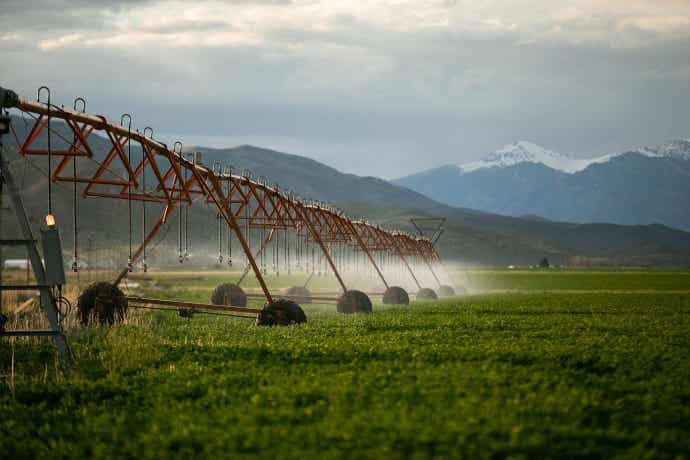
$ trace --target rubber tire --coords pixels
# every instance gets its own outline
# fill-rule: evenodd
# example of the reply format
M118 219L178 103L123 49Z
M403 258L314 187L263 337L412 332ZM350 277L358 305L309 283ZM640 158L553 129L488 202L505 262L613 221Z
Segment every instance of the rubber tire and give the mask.
M247 297L242 288L235 284L229 283L225 283L216 287L213 291L211 297L211 303L215 305L229 305L241 307L247 307Z
M308 298L312 294L306 287L302 286L292 286L286 290L286 295L298 297L300 298L294 298L290 300L304 304L312 303L312 300Z
M437 300L438 298L436 292L429 288L422 288L416 295L416 300L419 301L424 301Z
M359 313L372 313L372 304L370 299L364 292L356 290L348 290L340 297L337 303L337 312L346 314Z
M300 306L294 301L286 299L278 299L265 306L257 316L256 323L257 326L287 326L297 324L306 323L307 319L306 315Z
M81 324L86 325L95 322L101 325L112 325L116 322L121 322L126 318L127 305L127 301L124 297L124 293L115 285L109 282L95 282L82 291L78 299L77 306L77 311Z
M385 292L382 300L383 304L390 305L409 305L409 296L407 292L402 288L397 286L390 286Z
M456 293L454 289L450 286L446 285L441 285L438 290L438 296L442 298L445 297L452 297L456 295Z

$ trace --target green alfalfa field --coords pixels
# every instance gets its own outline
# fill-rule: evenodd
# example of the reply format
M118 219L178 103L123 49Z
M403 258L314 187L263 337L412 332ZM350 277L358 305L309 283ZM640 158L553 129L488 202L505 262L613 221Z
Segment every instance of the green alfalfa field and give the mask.
M0 342L0 458L228 458L305 459L352 458L573 458L690 459L690 272L641 270L619 271L504 271L457 272L457 283L472 286L470 295L403 307L375 306L373 315L337 315L333 305L304 305L310 322L300 326L262 328L243 318L197 315L190 321L158 310L132 312L127 324L111 328L71 328L69 338L76 360L65 375L56 371L55 352L48 341L41 346L18 340ZM222 273L154 274L138 288L144 295L206 302L213 287L228 277ZM284 278L270 280L274 285L289 282Z

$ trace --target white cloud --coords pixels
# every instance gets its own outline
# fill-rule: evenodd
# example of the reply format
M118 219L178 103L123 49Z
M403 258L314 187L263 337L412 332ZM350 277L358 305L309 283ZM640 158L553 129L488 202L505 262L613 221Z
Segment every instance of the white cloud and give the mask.
M54 50L58 48L64 48L78 43L83 40L83 35L78 33L73 33L54 38L42 40L39 42L38 47L43 51L49 51Z
M104 25L82 33L93 43L108 46L135 46L145 42L157 40L160 47L215 46L266 43L280 48L280 43L271 42L270 38L280 31L299 31L324 34L355 28L369 29L379 34L418 34L441 33L478 38L508 38L520 43L559 43L633 47L646 46L654 42L690 36L690 2L676 0L654 1L641 0L611 1L580 0L568 2L514 0L505 2L412 0L355 2L348 0L296 0L289 3L200 1L191 5L185 2L155 2L116 10L97 10L89 13ZM48 28L40 32L46 46L77 46L77 41L59 40L76 33L53 36ZM171 35L172 39L161 39L157 34Z

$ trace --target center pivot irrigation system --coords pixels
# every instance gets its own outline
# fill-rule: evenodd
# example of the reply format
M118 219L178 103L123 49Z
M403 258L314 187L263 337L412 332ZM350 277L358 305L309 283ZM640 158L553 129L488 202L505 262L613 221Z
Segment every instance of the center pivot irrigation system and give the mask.
M141 131L132 129L132 117L125 113L117 124L103 116L86 114L86 100L77 97L72 110L51 104L49 88L42 87L35 102L19 98L13 91L0 89L5 95L2 106L19 110L33 122L24 140L12 129L20 157L43 156L48 160L48 214L52 215L51 182L72 183L74 202L74 248L73 271L79 271L77 197L126 200L128 204L130 245L127 265L111 283L98 283L87 288L79 299L80 314L93 314L101 321L111 322L129 306L144 305L176 306L181 314L191 315L194 311L219 309L256 316L258 324L286 324L305 321L306 317L295 301L335 301L339 312L371 311L371 301L365 292L349 289L342 275L343 271L372 273L384 286L383 303L408 304L408 294L403 288L389 285L385 275L395 268L397 274L404 273L418 290L417 299L437 298L434 291L421 285L421 277L414 271L425 270L424 276L435 281L440 289L443 285L440 277L447 279L432 241L427 238L384 229L365 220L353 220L334 207L315 201L303 199L245 171L236 175L232 168L215 161L212 167L203 166L200 153L184 154L180 141L170 147L153 137L153 130L148 127ZM219 263L223 261L223 245L227 248L226 261L232 262L231 233L240 246L247 264L240 282L250 270L256 277L266 303L262 309L246 308L247 294L236 284L225 284L215 288L210 305L155 300L124 295L117 287L139 261L141 270L147 271L146 252L154 237L169 220L172 212L179 207L179 259L182 264L187 259L190 219L189 206L200 203L211 207L218 222ZM292 288L279 299L265 282L267 248L271 245L275 273L282 257L284 272L301 271L309 275L305 285ZM306 285L315 273L319 273L333 273L341 289L338 295L311 296ZM132 209L139 206L141 240L133 246ZM153 208L162 213L147 221L147 203ZM109 143L106 154L101 153L103 141ZM52 123L60 120L60 130Z

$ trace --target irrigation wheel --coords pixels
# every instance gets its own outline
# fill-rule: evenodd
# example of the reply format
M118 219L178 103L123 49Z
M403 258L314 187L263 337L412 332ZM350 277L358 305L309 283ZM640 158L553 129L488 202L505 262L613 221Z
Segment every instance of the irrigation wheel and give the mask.
M372 310L372 304L368 296L364 292L356 290L347 290L339 299L337 305L337 312L349 314L353 313L370 313Z
M419 290L419 291L416 295L416 300L419 301L433 300L437 300L438 298L437 294L431 289L429 288L423 288Z
M390 305L409 305L409 296L407 292L402 288L397 286L390 286L385 292L382 300L383 304Z
M259 326L286 326L294 324L298 324L307 322L306 315L300 306L294 301L286 299L278 299L266 305L257 316L256 323Z
M290 300L301 303L305 304L313 301L308 297L312 294L306 287L302 286L292 286L286 290L286 295L294 296L296 297Z
M127 303L123 292L115 285L109 282L95 282L87 287L78 298L77 309L80 322L85 325L95 321L101 325L111 325L117 322L123 321L126 315Z
M216 287L213 291L211 297L211 303L215 305L229 305L241 307L247 307L247 296L240 286L230 283L225 283Z
M451 297L456 295L455 291L451 286L447 285L441 285L438 290L438 293L439 297Z

